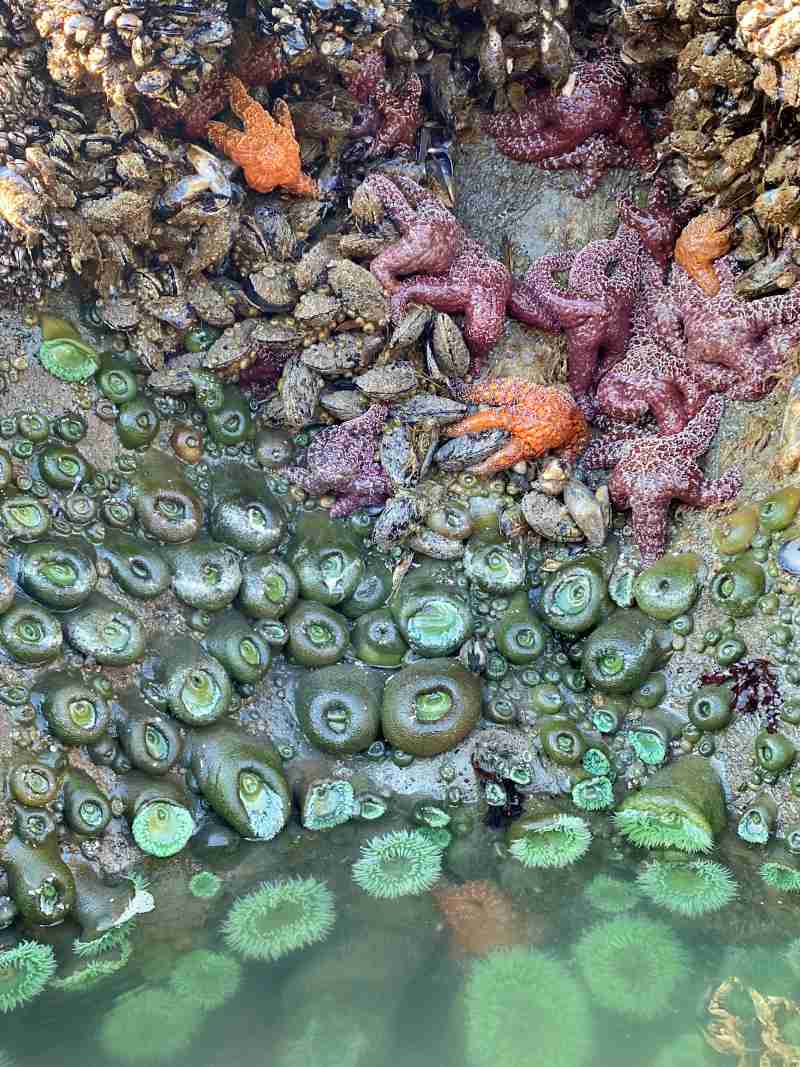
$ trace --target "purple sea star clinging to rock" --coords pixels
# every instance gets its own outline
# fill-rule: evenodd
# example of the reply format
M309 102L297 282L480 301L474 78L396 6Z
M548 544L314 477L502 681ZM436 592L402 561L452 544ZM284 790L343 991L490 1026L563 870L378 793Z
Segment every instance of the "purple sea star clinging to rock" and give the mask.
M586 470L613 468L608 484L611 499L615 506L632 512L634 535L644 566L654 562L666 549L669 504L674 499L699 508L724 503L735 497L741 487L739 471L733 467L717 480L708 480L695 461L708 449L720 422L724 407L724 399L713 395L680 432L668 436L648 435L629 437L603 437L592 442L581 460Z
M388 415L388 408L383 405L374 404L363 414L340 425L319 431L314 437L306 452L306 467L290 466L284 472L289 481L315 496L333 492L338 498L330 510L331 517L344 517L363 506L382 505L393 492L392 485L376 456L376 445Z
M654 168L655 158L642 118L639 105L655 99L655 94L642 84L633 85L629 73L616 54L604 49L598 58L579 62L561 91L550 89L538 92L519 114L511 112L485 117L484 128L494 138L501 152L515 160L538 163L547 170L581 168L585 172L575 196L586 197L593 192L605 172L611 167L637 165L646 171Z
M484 358L501 336L505 321L506 305L511 292L511 275L506 267L488 254L478 242L468 237L464 229L436 197L410 179L377 174L370 177L362 184L353 199L354 214L374 218L376 201L384 208L403 236L373 259L370 269L390 295L393 321L399 322L410 302L428 305L443 312L464 314L464 336L475 363ZM401 281L406 274L414 276Z
M658 179L651 187L646 208L637 208L629 198L620 199L618 206L622 222L614 238L594 241L578 252L543 257L535 262L521 283L514 287L507 309L515 318L541 329L566 331L568 341L568 378L576 401L589 419L596 413L591 391L598 379L624 357L630 340L632 311L641 296L663 288L663 277L679 227L676 215L670 207L664 182ZM569 272L566 290L557 285L553 276L558 271Z
M775 374L785 360L790 348L800 343L800 292L793 290L787 293L746 302L737 296L734 287L735 275L731 258L716 260L715 269L721 287L715 296L707 296L682 268L674 265L670 283L670 296L682 323L688 359L695 364L715 364L733 370L737 380L726 390L729 397L740 400L758 400L767 395L774 385Z
M672 434L681 431L712 394L723 392L735 381L735 374L726 368L709 364L691 363L686 359L685 346L677 317L671 307L661 299L663 293L657 291L642 296L633 314L631 338L625 357L600 379L595 398L597 407L604 415L627 422L641 421L649 412L655 418L660 434Z
M424 118L421 105L422 83L417 73L410 74L402 85L394 89L387 79L387 70L384 55L376 50L369 53L358 63L354 62L344 75L345 84L353 97L362 105L361 114L355 117L351 133L353 137L368 137L372 139L366 155L371 158L387 154L396 148L411 148Z

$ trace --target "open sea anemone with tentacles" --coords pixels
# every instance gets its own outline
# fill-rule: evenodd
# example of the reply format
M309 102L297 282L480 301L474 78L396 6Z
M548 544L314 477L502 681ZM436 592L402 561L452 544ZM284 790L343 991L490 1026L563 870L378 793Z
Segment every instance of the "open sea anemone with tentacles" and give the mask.
M333 927L335 920L334 898L326 884L313 878L296 878L283 881L264 882L254 891L235 901L222 927L223 937L228 947L246 959L276 960L294 951L325 939Z

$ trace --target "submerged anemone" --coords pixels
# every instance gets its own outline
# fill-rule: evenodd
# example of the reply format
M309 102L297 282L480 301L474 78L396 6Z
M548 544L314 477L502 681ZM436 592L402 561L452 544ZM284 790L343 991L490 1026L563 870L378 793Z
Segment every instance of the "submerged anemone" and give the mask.
M647 864L637 877L637 884L643 894L657 905L686 917L695 917L723 908L735 898L738 890L736 882L730 871L724 865L708 860L696 860L687 862L669 862L655 861Z
M641 898L635 883L603 874L598 874L591 881L584 892L584 897L593 908L611 914L623 913L634 908Z
M435 885L441 874L441 848L418 831L396 831L373 837L361 850L362 856L353 866L353 880L366 892L372 896L383 898L394 898L407 895L417 895L428 891Z
M582 937L576 947L576 960L583 978L593 997L608 1010L641 1020L654 1019L668 1010L675 990L688 972L686 953L668 926L658 921L645 918L621 917L596 925Z
M526 867L555 868L566 867L583 857L590 847L592 835L587 822L579 816L563 814L556 814L522 819L511 824L508 833L508 846L510 854Z
M130 924L120 929L113 930L91 942L74 941L73 948L76 956L81 957L90 956L90 962L65 976L54 978L53 988L63 992L83 992L123 969L128 963L132 954L132 948L129 938ZM98 942L103 942L105 947L99 949ZM87 946L91 946L92 951L86 952ZM108 958L96 958L101 955Z
M471 1067L495 1067L499 1063L530 1063L534 1048L537 1061L550 1067L578 1067L589 1059L593 1044L590 1014L586 995L564 965L537 951L524 948L493 953L473 965L464 993L463 1013L466 1030L467 1057Z
M195 1003L204 1010L212 1010L220 1006L235 995L241 983L242 975L242 966L235 958L224 954L198 948L182 958L175 968L169 981L169 987L182 1001L187 1000Z
M237 900L230 910L222 928L224 939L229 948L246 958L274 960L326 938L335 923L334 898L326 884L313 878L296 878L278 882L264 882L253 892Z
M212 872L206 871L201 871L193 875L188 884L189 891L193 897L204 899L211 899L218 895L223 885L221 878Z
M99 1032L99 1040L103 1049L112 1059L133 1062L152 1063L172 1060L187 1047L201 1024L203 1017L202 1009L195 1003L179 1000L162 987L134 990L117 999L112 1008L104 1015Z
M762 864L759 868L759 873L762 879L768 886L781 892L789 892L796 893L800 892L800 870L791 863L773 859Z
M56 964L53 949L49 946L30 941L22 941L14 947L0 952L0 1012L7 1013L31 1001L47 987L56 971Z

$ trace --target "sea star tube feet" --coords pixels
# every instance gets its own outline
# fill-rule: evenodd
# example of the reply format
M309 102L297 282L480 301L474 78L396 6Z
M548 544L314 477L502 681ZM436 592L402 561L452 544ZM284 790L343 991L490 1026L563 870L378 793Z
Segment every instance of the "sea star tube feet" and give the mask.
M721 396L712 396L680 432L668 436L652 435L629 438L602 438L592 442L581 460L585 469L613 468L608 484L611 500L617 508L632 511L634 536L645 566L655 561L666 549L669 505L673 499L699 508L728 502L737 495L741 487L739 469L733 468L716 480L707 479L695 460L708 449L719 425L725 406Z

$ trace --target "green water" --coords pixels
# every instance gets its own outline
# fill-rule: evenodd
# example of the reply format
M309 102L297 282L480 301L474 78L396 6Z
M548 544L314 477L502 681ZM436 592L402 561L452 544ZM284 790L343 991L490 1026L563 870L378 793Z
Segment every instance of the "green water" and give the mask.
M739 896L722 911L691 920L677 917L631 892L631 909L617 913L597 907L586 888L599 873L633 885L641 861L600 832L584 860L560 871L527 870L496 847L501 835L480 825L468 839L457 839L443 858L443 874L434 892L385 900L370 897L352 881L351 868L367 838L397 827L386 822L348 825L317 835L290 829L269 845L244 845L224 859L189 854L145 869L157 907L131 930L131 958L123 970L82 993L47 991L28 1006L1 1017L0 1046L19 1067L191 1064L197 1067L230 1067L244 1063L274 1067L478 1067L510 1058L533 1067L576 1067L592 1065L675 1067L736 1062L705 1049L701 1041L709 993L732 973L764 994L800 998L800 981L786 959L787 947L800 933L797 904L768 890L730 842L713 856L736 872ZM323 881L335 898L335 923L327 938L275 961L241 961L238 990L221 1006L206 1009L175 989L175 974L189 954L203 948L232 957L220 929L234 901L266 882L301 877ZM612 957L625 991L612 996L613 975L593 991L579 944L598 924L657 921L677 948L681 966L666 1002L654 1006L650 998L660 979L627 951ZM489 944L512 928L514 943L558 962L558 984L519 992L488 981L477 1000L471 978L486 961L464 952L463 942ZM462 949L437 904L462 883L479 880L497 896L477 924L461 923ZM72 952L73 929L59 928L44 933L56 952L61 977L79 964ZM198 870L217 871L223 884L213 899L192 897L187 883ZM758 1041L758 1030L746 999L732 1005L750 1041ZM478 1048L481 1034L500 1034L497 1060ZM540 1052L555 1041L560 1051L544 1060ZM141 1020L141 1003L160 1009ZM211 996L225 997L224 983L217 982Z

